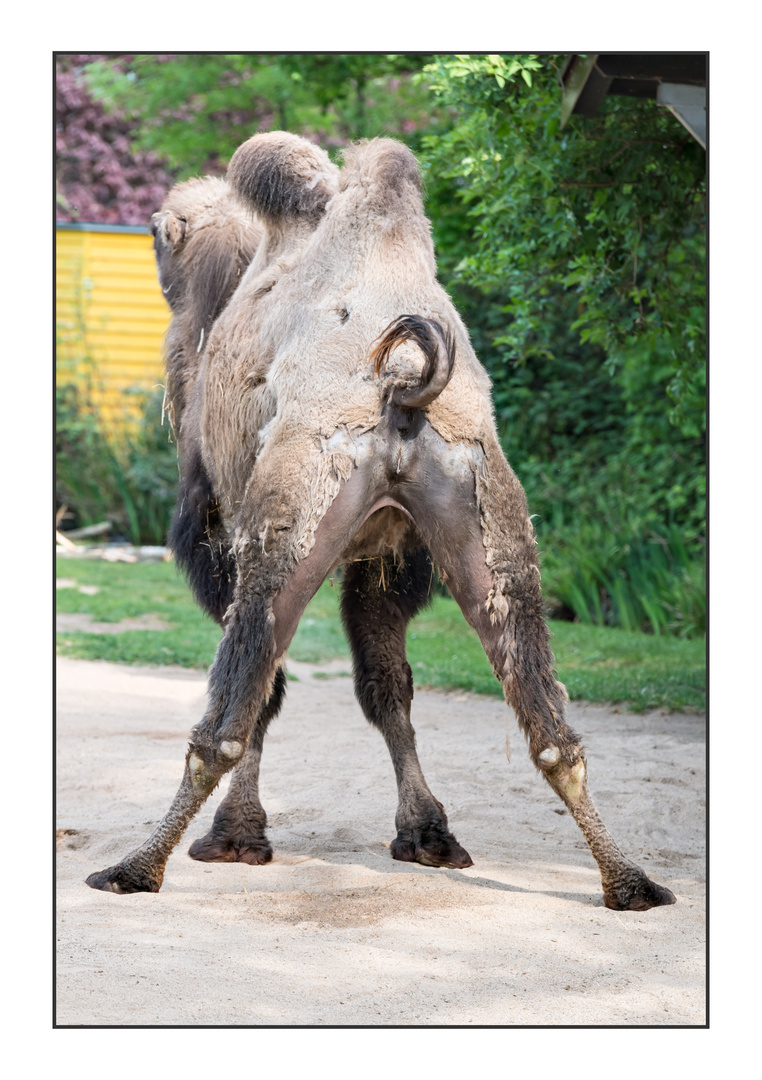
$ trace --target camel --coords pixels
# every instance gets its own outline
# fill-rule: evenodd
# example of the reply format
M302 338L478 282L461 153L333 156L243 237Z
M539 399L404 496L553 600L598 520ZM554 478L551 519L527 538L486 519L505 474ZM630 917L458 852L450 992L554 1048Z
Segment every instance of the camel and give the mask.
M365 140L346 149L340 171L317 146L292 134L258 134L237 148L224 183L263 229L254 257L207 335L184 384L179 436L183 466L174 534L186 537L180 560L202 602L225 628L209 677L208 707L190 736L181 784L165 816L146 842L117 864L87 878L90 887L117 893L160 890L167 860L189 823L224 775L233 770L230 786L207 835L193 843L189 854L197 860L266 863L272 856L257 788L263 737L283 698L285 655L305 607L328 574L342 567L341 613L353 656L355 691L366 718L380 730L391 755L399 791L391 857L434 867L467 868L473 862L450 829L444 808L425 783L409 717L414 683L405 655L405 626L428 601L433 572L446 584L479 638L526 738L531 759L578 824L600 869L604 903L608 908L639 910L676 902L672 891L655 883L617 847L595 808L588 786L584 748L565 719L566 689L556 680L543 611L536 540L524 492L502 451L495 428L488 376L472 349L466 329L437 276L418 163L409 148L390 139ZM223 563L230 569L225 589L204 583ZM172 242L166 207L158 230ZM188 217L186 243L192 242L193 222Z

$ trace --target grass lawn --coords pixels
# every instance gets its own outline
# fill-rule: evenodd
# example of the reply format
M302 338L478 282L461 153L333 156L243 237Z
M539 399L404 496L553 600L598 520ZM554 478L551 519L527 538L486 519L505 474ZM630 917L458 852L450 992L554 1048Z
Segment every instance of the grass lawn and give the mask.
M74 584L57 590L58 612L87 614L96 622L114 622L151 613L171 625L167 630L133 630L112 634L92 634L69 630L57 634L57 650L60 655L132 664L173 664L202 669L211 665L221 630L198 610L174 563L130 564L58 558L57 576ZM558 675L572 698L600 702L625 702L632 708L705 709L705 642L553 621L550 625ZM501 695L501 687L495 679L478 640L451 598L437 596L431 606L411 622L408 632L408 657L417 685ZM294 659L314 663L346 657L349 671L349 652L338 617L338 589L326 582L307 608L288 654ZM97 588L95 593L79 591L81 586Z

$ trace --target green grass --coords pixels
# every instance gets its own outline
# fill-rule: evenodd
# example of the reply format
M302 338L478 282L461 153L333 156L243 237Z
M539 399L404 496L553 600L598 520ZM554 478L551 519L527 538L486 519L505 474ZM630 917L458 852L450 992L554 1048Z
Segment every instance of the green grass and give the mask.
M129 631L111 635L67 632L56 635L59 655L132 664L177 664L198 669L210 666L221 633L218 627L198 610L174 564L113 564L88 560L58 559L58 576L100 589L96 595L86 595L71 587L57 591L58 611L87 613L96 621L113 622L153 612L172 626L166 631ZM599 702L626 702L631 708L705 708L705 642L581 624L554 621L550 623L558 673L573 698ZM497 695L502 693L476 636L451 598L437 596L432 605L411 623L408 634L408 657L417 685ZM288 654L294 659L312 664L349 656L338 615L338 589L326 582L307 608Z
M128 631L116 634L92 634L69 632L57 633L57 651L61 655L131 664L174 664L194 668L207 668L212 662L220 637L220 628L198 609L174 564L160 563L140 563L130 564L58 558L57 563L57 578L73 579L80 585L95 585L100 591L94 596L85 595L73 588L57 589L57 608L59 612L88 614L97 622L118 622L125 618L154 613L171 626L164 631Z
M703 641L660 637L639 632L550 620L551 642L559 678L566 686L571 698L599 702L626 702L637 709L666 708L705 709L705 649ZM502 688L494 676L475 632L468 626L455 602L451 598L437 597L431 607L414 620L408 634L408 658L417 684L444 688L461 688L468 691L502 696Z

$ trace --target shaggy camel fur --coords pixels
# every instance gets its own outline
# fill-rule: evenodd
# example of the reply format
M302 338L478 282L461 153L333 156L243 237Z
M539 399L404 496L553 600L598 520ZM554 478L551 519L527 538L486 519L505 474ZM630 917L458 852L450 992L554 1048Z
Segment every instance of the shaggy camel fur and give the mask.
M219 504L202 463L198 446L184 438L183 415L200 366L203 347L217 318L233 295L263 238L263 226L239 200L225 179L207 177L176 184L151 220L159 279L173 315L165 343L166 375L165 407L182 452L180 494L167 540L201 607L220 624L233 596L235 569L229 539L220 515Z
M228 184L264 223L264 237L242 281L208 335L181 424L182 455L207 477L235 566L235 584L210 680L207 712L191 734L182 783L169 810L148 841L118 864L88 878L90 886L116 893L159 890L166 862L189 822L225 773L236 768L210 832L190 849L196 859L264 862L271 856L256 782L266 722L281 702L283 659L304 608L329 571L343 564L342 616L354 656L355 688L366 717L381 730L390 751L400 792L392 857L435 866L467 867L472 860L451 833L443 807L426 785L416 752L410 714L412 675L404 655L406 623L425 602L435 567L478 634L528 742L531 759L578 823L601 870L604 901L609 908L641 910L676 901L671 891L655 884L616 847L588 793L584 748L565 720L565 690L554 677L548 630L543 619L536 543L522 488L502 454L493 419L489 383L451 301L438 282L416 159L406 147L387 139L361 143L348 149L340 173L314 145L286 133L256 135L236 151L228 171Z
M190 180L175 186L152 219L152 233L160 283L173 315L165 346L167 377L167 403L173 427L178 428L188 394L197 374L204 341L208 337L215 320L229 301L258 248L263 235L263 227L237 198L225 179L208 177Z

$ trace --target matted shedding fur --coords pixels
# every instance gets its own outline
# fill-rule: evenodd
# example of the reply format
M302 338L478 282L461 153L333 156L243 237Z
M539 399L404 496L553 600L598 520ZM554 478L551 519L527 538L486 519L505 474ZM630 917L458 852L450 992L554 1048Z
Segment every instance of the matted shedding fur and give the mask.
M262 238L263 227L235 195L225 179L206 177L175 185L159 210L151 220L160 282L173 314L165 342L166 382L165 407L178 441L180 453L180 492L167 540L201 607L220 624L232 599L237 574L218 500L202 462L199 445L192 435L194 423L185 424L187 400L199 369L204 342L208 340L213 323L234 293Z
M387 139L360 140L342 150L343 166L341 172L340 189L345 190L352 186L360 186L367 190L376 202L387 198L390 209L395 198L405 197L408 185L420 197L423 192L423 184L419 165L413 153L403 144Z
M474 477L486 561L493 573L493 586L483 601L493 623L506 626L502 678L517 661L515 642L511 642L512 609L537 592L535 541L523 494L500 450L493 422L488 378L472 351L465 328L438 282L418 165L410 150L390 140L364 141L347 149L340 177L321 150L296 136L274 133L253 137L236 152L227 175L234 188L263 218L266 230L256 260L213 330L204 353L193 413L195 436L225 519L240 537L253 535L277 578L310 553L319 522L358 462L344 435L337 443L333 434L344 431L350 441L378 425L386 400L407 404L411 387L426 388L436 373L441 376L430 399L412 397L413 406L423 402L428 423L448 442L470 444L483 460ZM370 558L388 549L402 550L409 523L389 509L373 527L367 525L350 545L351 557L363 557L363 539Z
M205 461L224 502L226 517L236 517L254 471L267 475L268 448L277 446L284 471L278 473L282 487L295 489L314 440L344 427L360 433L378 424L389 387L376 381L367 360L370 345L406 312L441 325L455 344L446 351L453 359L450 381L425 410L430 423L448 440L477 439L494 431L489 393L489 379L473 353L465 329L450 300L437 281L430 226L424 212L417 163L409 150L390 140L375 140L350 148L337 190L317 222L281 238L277 254L267 259L268 238L236 293L216 325L204 356L203 399L200 422ZM387 374L394 379L396 364L414 371L416 354L426 361L418 345L408 340L390 355ZM250 386L267 386L272 413L258 417ZM257 160L258 146L270 153L273 143L255 135L238 161ZM291 136L287 144L302 143L305 160L314 161L315 147ZM294 181L291 164L282 183Z

